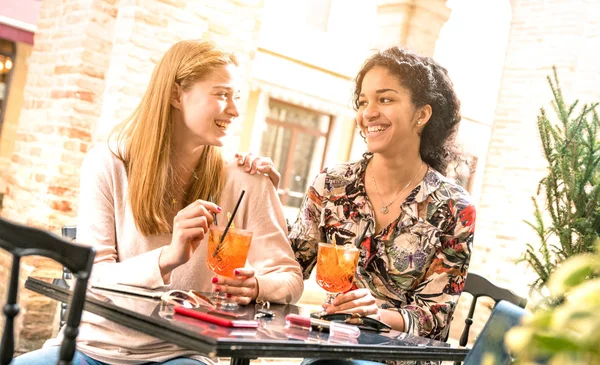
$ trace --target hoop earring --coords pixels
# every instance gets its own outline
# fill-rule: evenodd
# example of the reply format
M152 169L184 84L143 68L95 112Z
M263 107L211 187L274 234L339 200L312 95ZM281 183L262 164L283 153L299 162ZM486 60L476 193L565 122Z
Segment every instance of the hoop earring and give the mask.
M363 133L362 130L359 130L359 135L361 136L365 143L367 143L366 137Z

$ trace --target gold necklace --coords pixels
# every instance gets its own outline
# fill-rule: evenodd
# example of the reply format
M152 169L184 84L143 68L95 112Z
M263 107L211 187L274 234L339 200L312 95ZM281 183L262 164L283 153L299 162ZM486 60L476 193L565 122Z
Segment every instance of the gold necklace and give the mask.
M192 177L196 180L198 180L198 177L196 173L195 169L191 171L186 168L183 164L179 164L186 172L191 174L190 178ZM173 209L177 208L178 204L178 200L175 198L174 194L170 193L171 198L171 202L170 202ZM174 168L173 171L174 180L180 180L180 181L184 182L184 185L187 185L179 176L176 172ZM184 198L186 193L184 188L179 187L181 191L182 190L184 194ZM174 186L179 186L176 181Z
M404 187L396 196L393 200L386 204L384 203L383 198L378 189L373 173L371 171L371 176L377 193L380 198L382 205L380 212L383 214L387 214L389 211L388 207L395 202L400 195L406 190L419 174L424 166L424 162L423 162L418 171L414 176Z

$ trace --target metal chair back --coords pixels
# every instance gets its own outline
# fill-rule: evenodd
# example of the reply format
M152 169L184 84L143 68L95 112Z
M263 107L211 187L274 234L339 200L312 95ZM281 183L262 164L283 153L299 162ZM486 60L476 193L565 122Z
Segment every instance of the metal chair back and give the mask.
M459 341L460 346L466 346L468 341L469 331L472 324L475 309L478 299L483 296L492 298L496 303L496 304L502 300L509 302L524 309L527 303L527 299L519 296L507 289L499 287L489 281L485 278L475 273L468 273L467 276L465 285L462 292L471 294L473 298L470 305L468 314L465 320L465 326Z
M16 223L0 218L0 248L6 250L13 256L9 286L4 312L6 319L0 345L0 365L10 364L14 355L14 320L19 312L17 300L20 266L20 261L23 256L36 255L51 258L66 267L76 278L73 294L70 299L63 341L60 350L58 364L64 365L72 364L76 346L76 339L83 309L87 287L95 256L94 248L80 245L70 242L50 232Z

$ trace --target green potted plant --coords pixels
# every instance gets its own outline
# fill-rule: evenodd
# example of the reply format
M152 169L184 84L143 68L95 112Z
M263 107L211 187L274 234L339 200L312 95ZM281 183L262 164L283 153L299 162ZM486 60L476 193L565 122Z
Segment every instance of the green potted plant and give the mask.
M539 245L528 244L523 258L536 272L537 278L531 285L532 289L539 291L544 288L551 274L561 262L574 255L581 253L594 251L594 244L600 233L600 142L598 132L600 121L595 109L598 103L584 105L576 111L578 100L570 105L565 102L559 84L556 70L554 67L554 80L548 76L548 81L554 96L553 106L558 118L558 122L551 121L543 107L538 117L538 126L544 154L549 166L548 175L539 182L538 197L532 197L535 209L533 222L527 222L536 232L539 239ZM539 198L544 200L542 209L538 202Z
M559 122L552 121L542 107L538 119L538 126L544 154L548 162L548 175L541 180L538 191L538 197L533 197L535 221L527 223L536 231L540 241L538 245L528 244L523 258L536 272L537 278L531 285L532 290L542 294L542 298L533 310L533 315L525 319L521 325L510 330L505 337L505 344L519 364L600 364L600 212L600 141L598 133L600 121L596 112L597 103L584 105L577 109L578 102L569 105L565 102L559 84L555 68L553 78L547 77L554 96L553 105ZM540 206L538 198L543 198L544 203Z

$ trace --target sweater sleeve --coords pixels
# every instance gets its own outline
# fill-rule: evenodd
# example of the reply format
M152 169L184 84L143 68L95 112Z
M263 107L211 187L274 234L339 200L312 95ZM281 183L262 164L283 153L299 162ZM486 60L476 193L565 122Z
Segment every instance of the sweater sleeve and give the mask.
M248 262L255 270L259 288L257 301L268 301L280 303L293 303L299 299L303 290L303 283L300 266L296 261L287 237L287 229L281 203L275 189L269 180L262 176L251 177L247 175L241 178L256 180L256 190L247 192L248 199L246 207L246 227L253 232L252 244L248 257Z
M93 246L96 250L95 263L93 267L91 281L92 285L99 282L123 284L149 288L157 288L165 285L160 273L159 262L162 247L151 249L129 258L122 260L118 255L118 245L136 245L138 242L127 241L127 237L120 237L116 228L116 215L118 210L124 212L126 205L126 175L122 162L115 157L106 145L95 147L89 151L82 165L81 171L77 229L77 242Z

